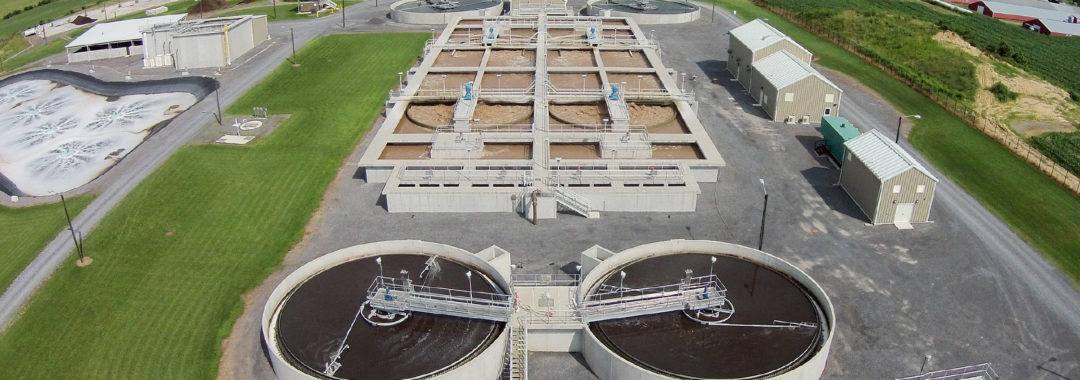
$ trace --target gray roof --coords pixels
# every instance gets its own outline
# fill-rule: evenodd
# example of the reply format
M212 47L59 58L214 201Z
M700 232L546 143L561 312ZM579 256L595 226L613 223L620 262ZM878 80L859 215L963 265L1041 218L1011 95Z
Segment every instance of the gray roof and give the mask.
M1068 35L1076 36L1080 35L1080 24L1044 19L1037 19L1049 31L1053 33L1067 34Z
M730 35L740 41L752 51L756 51L782 40L787 40L791 42L796 46L810 54L810 52L786 35L760 19L755 19L731 30Z
M173 24L183 19L186 15L181 14L177 15L168 15L142 18L97 24L66 45L66 47L86 46L125 41L139 40L143 37L139 29L149 26L160 24Z
M981 1L985 6L994 13L998 13L1044 19L1063 21L1067 21L1069 16L1076 16L1076 14L1054 10L1033 7L994 1Z
M914 158L895 143L890 138L875 130L870 131L845 142L846 151L859 158L879 180L885 181L913 168L923 173L936 182L938 181L927 169L917 162Z
M840 88L815 69L790 53L786 51L780 51L760 60L753 64L753 70L761 75L778 90L782 89L803 79L811 76L815 76L831 86L839 90Z

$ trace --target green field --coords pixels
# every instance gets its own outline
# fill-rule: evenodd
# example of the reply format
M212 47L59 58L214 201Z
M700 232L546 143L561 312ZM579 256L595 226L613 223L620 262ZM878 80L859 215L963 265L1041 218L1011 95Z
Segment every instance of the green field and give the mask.
M63 208L60 203L21 208L12 208L0 207L0 247L4 247L0 252L0 292L6 289L23 268L30 263L44 247L51 240L67 227ZM94 197L88 195L67 199L68 206L72 219L87 206Z
M33 8L29 11L24 12L5 20L0 21L0 39L19 33L28 28L43 23L47 23L81 10L83 6L90 8L106 2L99 0L53 0L51 3ZM27 0L2 0L0 7L5 7L12 1L19 3L27 2ZM0 16L1 18L9 12L2 12ZM109 0L108 3L114 3L116 0ZM35 4L39 1L33 1L29 3Z
M1060 268L1076 283L1080 283L1080 217L1080 201L1052 180L1013 155L1009 151L946 111L935 103L855 56L772 13L753 5L748 0L715 0L724 8L737 10L741 19L768 18L770 23L795 39L814 53L820 65L842 72L856 79L879 94L895 107L907 114L921 114L922 118L910 134L910 142L936 167L971 194L1012 228L1018 235L1044 254Z
M64 267L57 271L36 295L23 314L0 339L0 379L56 378L69 379L207 379L216 377L222 342L242 310L242 296L278 267L284 254L302 239L305 226L348 153L381 111L387 90L397 83L396 73L410 66L429 36L423 33L340 35L322 37L299 51L301 67L284 64L232 106L228 113L245 114L255 105L267 107L271 114L292 114L288 121L254 146L201 145L182 148L124 199L86 239L86 251L93 252L94 264L87 268Z
M278 17L274 18L274 6L270 5L243 8L222 12L214 15L219 17L223 16L246 15L266 15L269 21L296 20L312 19L316 16L295 13L298 6L296 3L287 3L283 1L278 1L276 16ZM349 6L357 4L357 1L343 1L336 2L340 5ZM325 12L319 17L326 17L336 13Z

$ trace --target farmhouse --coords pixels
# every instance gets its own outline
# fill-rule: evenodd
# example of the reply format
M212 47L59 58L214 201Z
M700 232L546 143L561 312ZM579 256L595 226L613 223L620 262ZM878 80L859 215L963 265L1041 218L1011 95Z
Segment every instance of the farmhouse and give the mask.
M97 24L66 45L67 58L69 63L138 55L143 53L143 43L141 29L157 24L171 24L183 19L186 15L167 15Z
M873 224L895 224L901 228L910 228L910 223L928 222L937 180L930 172L890 139L876 130L872 130L844 143L845 151L840 180L841 187L848 193Z
M974 11L992 17L1005 20L1029 21L1035 19L1043 19L1074 23L1077 22L1078 16L1077 14L1053 10L1013 4L993 1L977 1L972 3L967 7Z
M1075 36L1080 35L1080 24L1057 21L1046 19L1036 19L1024 22L1023 26L1033 31L1052 36Z
M734 29L729 32L728 71L746 89L752 89L752 65L757 61L765 58L779 51L787 51L801 61L809 63L812 57L812 53L781 32L758 18Z
M781 51L755 62L752 66L751 82L754 87L749 89L751 95L760 105L773 121L798 122L802 123L819 122L823 116L833 115L837 114L843 91L807 63L788 51Z

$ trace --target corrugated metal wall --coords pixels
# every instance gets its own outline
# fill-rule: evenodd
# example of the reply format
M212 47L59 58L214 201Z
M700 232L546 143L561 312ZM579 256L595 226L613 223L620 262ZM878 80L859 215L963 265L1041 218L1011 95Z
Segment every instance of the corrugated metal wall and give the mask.
M875 224L885 224L893 222L897 204L902 203L914 203L914 207L911 222L916 223L927 222L933 198L933 194L936 183L919 170L912 168L903 173L885 181L877 208L877 216L874 221ZM926 186L923 193L916 193L918 185ZM900 193L892 193L893 187L900 185Z
M869 221L874 221L878 209L877 202L879 196L880 182L877 178L862 161L849 152L847 152L843 162L840 182L842 187L851 197L867 217Z
M775 111L771 115L775 121L782 121L791 116L797 121L808 115L810 123L819 123L827 107L830 109L830 115L836 115L840 103L842 92L815 76L810 76L798 82L778 91L776 95L777 100ZM792 101L785 101L787 93L793 93ZM832 102L825 102L826 95L832 94Z

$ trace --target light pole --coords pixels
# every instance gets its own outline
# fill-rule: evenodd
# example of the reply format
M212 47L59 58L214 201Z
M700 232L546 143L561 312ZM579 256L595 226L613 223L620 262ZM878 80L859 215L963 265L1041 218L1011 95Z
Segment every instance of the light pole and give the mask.
M640 93L641 89L643 75L637 75L638 82L637 85L638 85L637 89Z
M383 277L383 269L381 257L377 257L375 261L378 264L379 268L379 276L380 278Z
M620 297L624 296L623 295L624 289L624 280L626 276L626 272L624 271L620 271L620 288L619 286L620 292Z
M926 366L929 364L932 359L933 355L928 354L924 356L924 359L922 365L920 369L920 374L926 373L925 372Z
M685 91L685 87L686 73L684 72L682 73L681 74L681 89L684 93Z
M497 82L497 86L500 91L501 89L501 72L500 74L496 74Z
M468 278L469 286L469 292L470 302L471 304L471 299L473 296L472 284L471 280L472 274L471 270L466 272L466 277Z
M399 76L399 94L403 89L403 72L399 72L398 74Z
M760 225L759 240L758 251L762 250L763 246L763 241L765 230L765 221L767 209L768 201L768 195L764 179L759 179L761 184L764 198L763 199L763 204L761 221Z
M443 74L441 76L442 86L442 90L444 94L446 91L446 86L445 79L446 81L446 76L447 75Z
M274 15L274 17L275 21L278 17L277 12L276 0L273 0L273 4L272 4Z
M898 125L897 130L896 137L894 141L897 144L901 133L902 122L904 118L909 117L917 119L921 119L921 115L917 114L914 114L910 115L905 115L898 118Z
M581 74L582 82L583 83L582 90L584 92L586 88L586 74Z
M714 266L717 261L717 259L715 256L711 256L713 257L710 257L710 273L709 271L710 278L714 273Z
M82 246L79 239L76 237L76 233L73 226L68 208L66 204L66 200L63 194L61 192L60 196L66 217L75 247L76 247L79 258L78 260L81 264L84 260L84 254Z
M556 157L556 166L554 170L555 170L556 178L556 186L560 186L561 184L561 157Z

